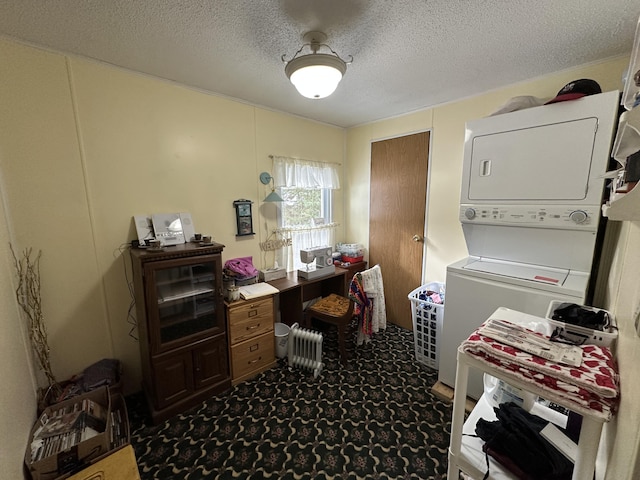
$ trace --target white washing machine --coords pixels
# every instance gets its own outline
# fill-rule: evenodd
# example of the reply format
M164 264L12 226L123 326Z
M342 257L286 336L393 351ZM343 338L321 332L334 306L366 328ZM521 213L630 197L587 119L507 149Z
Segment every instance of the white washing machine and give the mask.
M551 300L583 303L587 292L600 220L600 207L614 126L616 121L619 92L609 92L576 100L543 106L468 122L466 128L461 197L459 216L470 256L447 267L443 328L440 342L439 381L451 387L455 385L457 347L500 306L543 317ZM482 393L482 376L470 373L468 395L478 399Z
M440 346L439 381L453 387L455 383L456 367L456 352L459 345L500 306L533 315L544 317L550 302L556 300L582 304L589 277L588 273L514 263L476 257L468 257L447 267L445 309L442 339ZM482 375L470 375L468 386L468 395L477 399L483 394Z

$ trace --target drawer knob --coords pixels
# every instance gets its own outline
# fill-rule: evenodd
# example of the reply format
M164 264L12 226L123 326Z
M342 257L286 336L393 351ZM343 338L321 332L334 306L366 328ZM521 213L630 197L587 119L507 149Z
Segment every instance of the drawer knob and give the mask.
M260 324L255 324L257 325L248 326L247 325L246 330L252 330L256 329L260 327Z

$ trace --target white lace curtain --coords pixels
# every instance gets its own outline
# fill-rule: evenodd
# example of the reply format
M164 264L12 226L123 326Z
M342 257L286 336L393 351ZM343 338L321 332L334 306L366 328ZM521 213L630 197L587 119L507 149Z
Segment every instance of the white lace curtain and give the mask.
M339 164L312 161L288 157L274 156L274 186L279 187L319 189L340 189L338 169ZM288 228L284 226L279 229L279 233L285 237L291 239L291 246L282 248L279 262L286 267L288 272L305 267L300 260L299 250L328 245L332 247L335 243L335 232L336 224L332 224L321 225L304 228Z
M286 266L287 271L292 271L305 268L305 264L301 263L299 252L302 249L309 249L315 247L328 245L332 247L335 243L335 233L336 223L328 225L301 230L297 229L280 229L279 231L287 238L291 238L291 246L282 248L280 254L280 263Z
M313 161L289 157L273 156L274 168L274 176L275 187L315 188L338 189L340 188L338 169L339 164Z

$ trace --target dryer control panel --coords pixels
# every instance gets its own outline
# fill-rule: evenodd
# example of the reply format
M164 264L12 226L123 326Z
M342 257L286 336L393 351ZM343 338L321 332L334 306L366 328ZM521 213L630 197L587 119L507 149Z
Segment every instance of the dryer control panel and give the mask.
M509 226L516 226L537 228L583 230L596 230L600 213L600 208L591 206L549 206L499 205L494 206L483 204L462 204L460 207L459 218L462 223Z

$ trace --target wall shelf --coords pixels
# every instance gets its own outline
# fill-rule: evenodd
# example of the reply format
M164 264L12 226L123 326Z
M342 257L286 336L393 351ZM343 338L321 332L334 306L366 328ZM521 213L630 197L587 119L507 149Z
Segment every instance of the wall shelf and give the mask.
M618 128L612 151L612 157L621 164L621 169L627 169L627 158L640 150L640 106L636 106L636 97L640 95L640 41L640 18L637 27L624 90L622 98L622 105L628 110L620 116ZM627 221L633 221L640 220L640 189L636 186L625 193L619 190L617 179L613 179L614 185L611 190L610 197L602 207L602 214L610 220Z
M618 130L612 151L612 155L624 168L627 157L637 152L640 148L640 108L636 108L622 114L619 120Z
M636 29L635 37L625 84L622 103L627 110L633 110L636 96L640 91L640 86L636 85L635 78L636 72L640 72L640 18L639 20Z
M604 205L602 207L603 216L608 218L609 220L628 221L635 221L640 220L640 190L637 186L627 193L623 194L617 194Z

